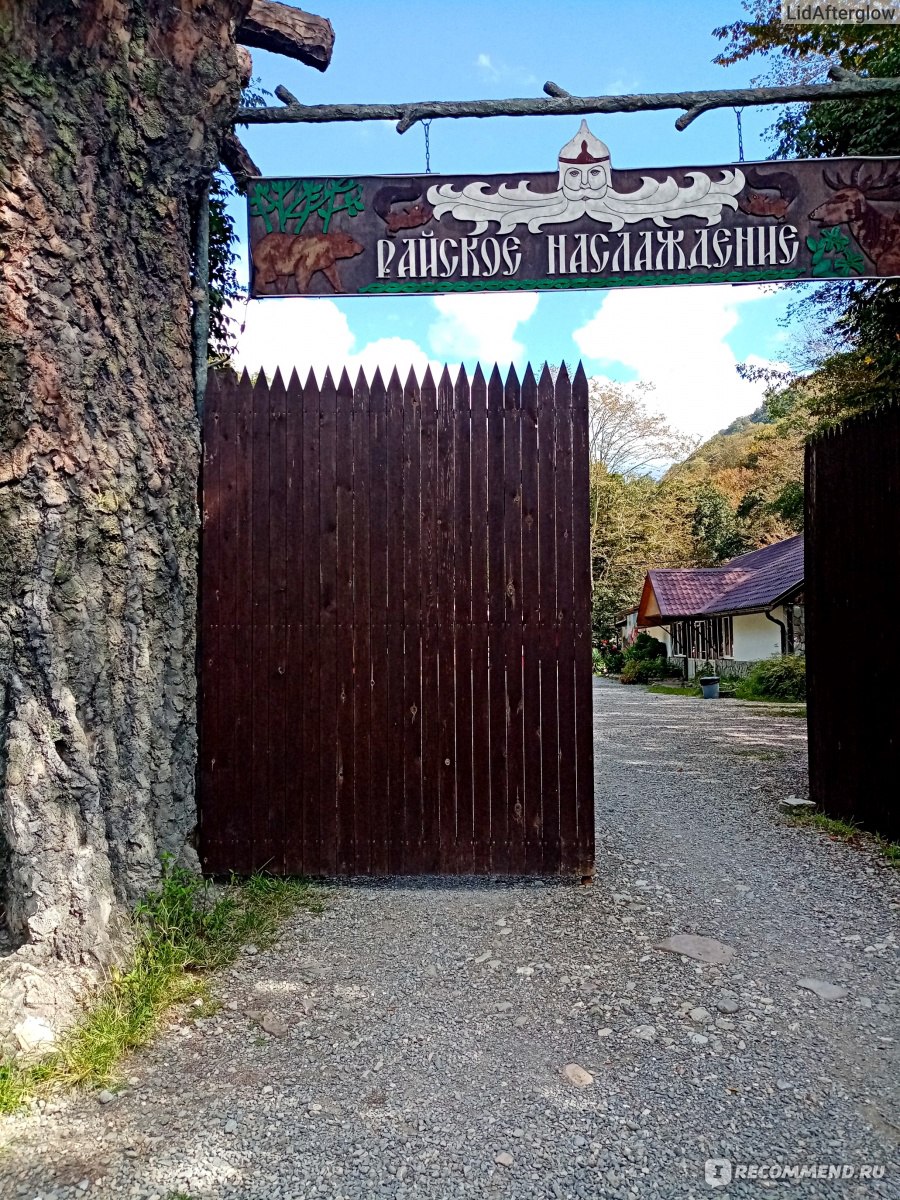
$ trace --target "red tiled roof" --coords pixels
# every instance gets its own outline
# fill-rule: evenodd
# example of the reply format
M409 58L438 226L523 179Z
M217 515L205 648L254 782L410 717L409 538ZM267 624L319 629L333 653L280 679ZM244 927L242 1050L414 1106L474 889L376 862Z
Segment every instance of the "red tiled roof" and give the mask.
M718 599L708 604L703 613L710 615L723 615L736 612L764 610L801 587L804 579L804 547L802 534L731 561L725 569L732 571L737 566L747 574L745 578L727 587Z
M696 568L692 569L663 569L651 570L648 575L660 612L663 616L686 616L702 612L706 605L718 599L729 585L738 583L744 576L743 572L730 573L724 568Z
M743 555L718 568L662 569L648 571L638 619L638 625L648 624L646 608L649 601L648 584L652 588L661 615L650 619L654 624L677 618L727 614L764 610L802 586L804 573L803 536L798 536Z

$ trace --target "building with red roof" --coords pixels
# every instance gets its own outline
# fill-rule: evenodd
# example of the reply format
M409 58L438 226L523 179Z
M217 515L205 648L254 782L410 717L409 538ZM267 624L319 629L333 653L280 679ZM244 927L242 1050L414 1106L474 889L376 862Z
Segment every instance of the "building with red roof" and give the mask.
M803 595L804 580L803 534L743 555L715 568L657 569L647 572L635 625L666 642L669 657L685 659L689 677L701 663L714 663L725 674L731 664L756 662L779 654L803 652L804 646Z

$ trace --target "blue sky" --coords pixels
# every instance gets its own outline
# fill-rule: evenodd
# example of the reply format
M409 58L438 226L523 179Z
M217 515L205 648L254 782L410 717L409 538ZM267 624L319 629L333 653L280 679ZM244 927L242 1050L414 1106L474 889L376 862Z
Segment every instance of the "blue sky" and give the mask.
M238 314L247 323L238 354L248 366L322 368L327 364L424 366L425 362L499 359L503 364L583 359L588 373L625 381L640 378L655 383L653 404L689 432L708 434L759 403L759 389L738 379L734 361L790 359L790 334L779 325L791 292L750 287L645 288L616 293L329 299L256 301ZM742 16L739 1L648 0L628 7L619 0L548 4L544 2L368 3L324 0L319 11L333 22L336 35L333 63L324 74L262 51L253 51L254 73L271 92L281 82L305 102L443 99L539 95L546 79L580 95L745 86L762 64L718 68L711 61L719 45L710 30ZM424 171L424 138L420 125L399 136L391 123L244 128L241 135L264 175L358 175ZM431 169L445 173L554 170L558 151L577 129L577 117L435 121L431 130ZM726 110L705 114L681 134L673 128L677 112L587 118L594 132L609 144L614 167L729 163L737 159L736 116ZM750 161L770 153L763 134L774 110L748 109L743 114L745 156ZM246 228L242 203L235 208L239 231Z

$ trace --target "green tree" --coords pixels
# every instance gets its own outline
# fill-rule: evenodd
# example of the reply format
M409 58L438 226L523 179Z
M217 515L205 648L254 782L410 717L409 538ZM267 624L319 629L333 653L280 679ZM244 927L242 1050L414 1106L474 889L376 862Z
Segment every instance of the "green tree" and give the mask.
M594 465L591 478L591 502L595 519L592 532L592 621L595 640L614 637L616 614L638 602L647 570L654 567L674 567L692 565L695 560L695 549L690 532L691 494L679 481L658 481L648 475L628 476L608 472L601 465Z
M615 615L636 601L648 566L681 564L688 553L682 512L676 513L671 501L676 489L662 487L649 471L687 453L693 446L692 440L671 427L662 415L652 410L647 403L649 385L624 385L594 377L589 386L589 426L593 620L595 641L615 635Z
M694 498L694 505L691 515L691 532L696 548L699 565L714 566L740 554L749 548L746 536L742 529L737 514L725 495L709 483L700 486Z
M810 341L812 363L818 375L814 391L799 393L815 400L820 423L877 402L896 392L900 381L900 288L895 280L831 282L815 288L795 306L791 317L817 330ZM760 82L823 81L832 67L874 77L900 76L900 29L859 24L800 26L781 22L779 0L743 0L747 18L713 31L727 43L716 59L722 66L763 55L767 68ZM862 101L845 101L789 106L782 111L771 131L778 155L789 157L891 156L900 155L900 96ZM822 328L830 335L825 345L820 341Z

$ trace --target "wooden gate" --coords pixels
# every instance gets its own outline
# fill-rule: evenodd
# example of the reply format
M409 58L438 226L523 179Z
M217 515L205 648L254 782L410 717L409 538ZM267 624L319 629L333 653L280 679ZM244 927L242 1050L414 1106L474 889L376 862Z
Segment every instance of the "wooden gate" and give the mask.
M201 855L206 871L338 874L592 872L594 848L588 501L587 384L584 372L534 375L529 366L520 384L515 372L450 376L381 380L300 381L215 374L209 380L204 421L201 659Z
M900 536L900 403L895 402L858 415L813 437L807 444L805 463L805 603L809 734L810 796L824 812L880 833L891 840L900 840L900 808L895 797L900 767L900 726L897 693L900 670L900 647L890 625L896 597L896 559ZM848 662L848 652L859 658L855 666Z

